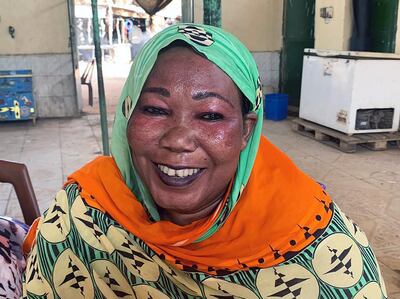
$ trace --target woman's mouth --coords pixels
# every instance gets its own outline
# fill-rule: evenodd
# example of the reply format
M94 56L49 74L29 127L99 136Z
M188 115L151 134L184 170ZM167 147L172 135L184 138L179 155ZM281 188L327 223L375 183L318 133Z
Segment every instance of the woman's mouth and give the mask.
M156 164L157 172L162 182L169 186L176 187L185 187L189 185L199 177L203 172L205 168L191 168L175 167L169 166L162 164Z

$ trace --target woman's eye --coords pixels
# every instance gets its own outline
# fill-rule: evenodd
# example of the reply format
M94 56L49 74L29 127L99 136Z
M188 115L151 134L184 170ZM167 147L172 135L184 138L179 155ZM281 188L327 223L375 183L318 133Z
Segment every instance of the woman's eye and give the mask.
M142 111L147 114L154 115L168 115L168 113L165 109L158 107L148 106L146 106L142 108Z
M206 113L201 115L201 119L208 121L215 121L222 120L224 118L222 114L218 113Z

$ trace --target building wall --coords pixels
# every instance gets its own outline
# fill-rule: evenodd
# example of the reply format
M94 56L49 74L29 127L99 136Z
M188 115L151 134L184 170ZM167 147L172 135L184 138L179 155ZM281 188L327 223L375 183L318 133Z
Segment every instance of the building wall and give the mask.
M0 14L1 18L0 25L0 54L32 54L65 53L70 53L69 42L69 25L67 5L67 0L0 0ZM8 26L13 26L16 32L14 40L8 33Z
M348 50L350 45L350 40L352 33L352 24L353 20L352 13L352 1L344 0L316 0L315 21L315 48L319 49L342 50ZM333 18L326 20L320 16L320 9L326 7L333 7Z
M62 117L79 115L79 110L76 99L75 80L71 58L71 54L44 54L36 55L0 55L0 69L5 70L9 70L28 69L32 70L33 76L33 95L36 102L38 117Z
M352 10L353 12L352 1L342 0L316 0L315 29L315 48L319 49L348 50L350 47L350 41L352 33L353 21L353 17ZM329 23L325 23L324 19L320 17L320 7L334 7L334 17ZM400 54L400 4L398 7L396 40L395 53Z
M222 28L233 34L241 40L253 54L258 66L262 83L265 88L268 92L278 91L279 81L279 75L280 53L282 45L282 32L283 4L283 0L254 0L250 1L234 0L221 0L221 18ZM203 1L194 0L194 21L197 23L203 23Z
M81 103L79 94L80 84L76 85L76 75L80 75L74 70L69 39L70 33L67 0L0 0L0 70L29 69L33 72L33 93L37 106L38 117L52 117L79 116ZM11 37L7 30L12 25L15 29L15 38Z
M221 9L222 27L236 36L253 52L280 51L282 44L282 28L283 0L254 0L250 1L234 0L221 0ZM203 23L203 1L194 1L195 9L194 17L196 23Z

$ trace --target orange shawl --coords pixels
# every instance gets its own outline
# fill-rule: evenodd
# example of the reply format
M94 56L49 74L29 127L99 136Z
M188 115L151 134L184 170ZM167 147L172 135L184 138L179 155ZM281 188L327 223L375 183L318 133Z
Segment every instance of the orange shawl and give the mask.
M207 229L217 215L218 209L207 219L198 221L186 226L179 226L167 221L151 222L145 210L125 184L116 164L112 157L99 157L71 175L67 184L76 182L81 188L81 197L91 206L106 212L128 231L141 239L158 254L177 267L183 269L193 268L211 274L215 274L253 267L265 268L276 265L288 259L314 241L316 236L327 226L332 216L331 201L320 185L297 168L290 159L266 139L262 137L250 179L237 204L224 225L211 237L198 243L192 242Z

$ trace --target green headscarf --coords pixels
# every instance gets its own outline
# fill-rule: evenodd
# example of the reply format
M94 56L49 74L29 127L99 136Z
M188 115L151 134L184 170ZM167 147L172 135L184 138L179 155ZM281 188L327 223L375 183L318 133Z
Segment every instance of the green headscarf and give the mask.
M263 115L263 106L261 85L256 64L252 56L245 46L234 36L217 27L198 24L180 24L169 27L156 35L148 42L144 46L135 58L118 103L115 118L111 143L112 155L126 183L147 210L151 218L155 221L159 221L160 217L155 204L148 190L141 180L133 165L127 138L127 124L140 95L145 82L153 67L160 51L176 40L181 40L187 43L197 51L202 54L226 73L234 82L251 104L251 110L257 114L257 122L246 147L241 153L231 193L225 206L215 222L206 233L197 240L198 242L207 238L217 231L223 224L236 204L249 179L257 152L262 129Z

